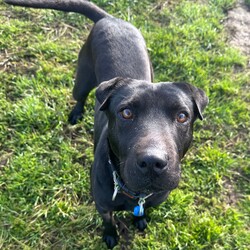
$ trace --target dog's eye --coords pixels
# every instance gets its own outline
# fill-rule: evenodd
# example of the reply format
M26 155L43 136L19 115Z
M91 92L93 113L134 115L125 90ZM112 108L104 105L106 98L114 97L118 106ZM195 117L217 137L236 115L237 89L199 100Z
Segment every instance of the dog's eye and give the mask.
M180 123L185 123L188 119L188 114L184 112L182 112L178 114L177 117L177 121Z
M133 119L133 114L131 110L127 108L124 109L120 111L120 115L121 115L123 119L129 120Z

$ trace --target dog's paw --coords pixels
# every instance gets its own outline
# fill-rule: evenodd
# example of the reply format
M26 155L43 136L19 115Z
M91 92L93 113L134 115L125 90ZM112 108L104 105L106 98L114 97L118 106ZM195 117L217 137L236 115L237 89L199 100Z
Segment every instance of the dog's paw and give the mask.
M134 216L134 223L138 230L142 232L143 231L147 228L147 222L145 217L144 216L140 217Z
M118 236L116 235L108 235L104 234L103 236L103 240L106 244L108 248L109 249L113 249L118 243Z
M72 125L78 124L76 123L80 121L83 119L83 107L81 105L77 104L76 105L71 112L68 117L68 122Z
M82 120L83 118L82 114L78 115L72 114L74 112L71 112L68 118L68 122L72 125L78 124L77 123L77 122Z

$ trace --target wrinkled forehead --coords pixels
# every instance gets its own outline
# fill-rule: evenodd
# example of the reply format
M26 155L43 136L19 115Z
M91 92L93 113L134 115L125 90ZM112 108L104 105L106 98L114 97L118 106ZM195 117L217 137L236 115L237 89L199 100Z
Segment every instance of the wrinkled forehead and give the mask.
M133 106L142 106L146 109L155 108L160 108L164 105L164 108L168 107L173 109L181 107L192 108L192 102L191 98L187 94L171 83L151 83L141 82L143 83L131 84L127 85L117 90L113 97L112 96L112 101L113 107L132 105Z

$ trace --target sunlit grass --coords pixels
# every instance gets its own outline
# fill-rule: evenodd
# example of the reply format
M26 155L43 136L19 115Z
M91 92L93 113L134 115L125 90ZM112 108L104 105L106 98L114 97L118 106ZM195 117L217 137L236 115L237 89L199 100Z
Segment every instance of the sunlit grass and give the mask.
M0 57L1 67L0 106L0 249L105 249L102 239L102 222L94 207L90 193L89 173L93 158L93 119L94 91L87 102L84 120L76 126L70 126L67 122L67 116L73 104L71 93L76 66L77 55L89 32L92 23L80 15L60 13L55 11L16 8L0 3L1 16ZM249 169L249 122L250 118L249 105L249 74L246 69L247 59L227 45L223 22L227 9L233 6L234 0L188 1L113 1L96 0L95 2L117 17L130 21L139 28L145 37L155 72L155 81L187 81L205 90L209 96L210 103L204 114L205 120L196 122L193 145L182 163L182 180L178 189L172 192L168 200L158 207L149 209L150 220L148 229L142 236L130 225L131 213L118 213L129 229L129 236L121 235L119 249L128 245L127 249L208 249L248 249L250 244L249 233L249 182L250 176Z

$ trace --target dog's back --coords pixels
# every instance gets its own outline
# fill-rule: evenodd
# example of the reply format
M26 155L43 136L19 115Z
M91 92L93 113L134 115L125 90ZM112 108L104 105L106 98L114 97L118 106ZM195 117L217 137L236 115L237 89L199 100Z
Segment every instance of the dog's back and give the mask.
M114 18L104 18L97 23L92 30L91 38L91 49L94 62L96 66L95 71L98 83L109 80L118 76L120 77L138 79L150 81L152 80L152 75L150 62L145 42L140 32L131 24L122 20Z

